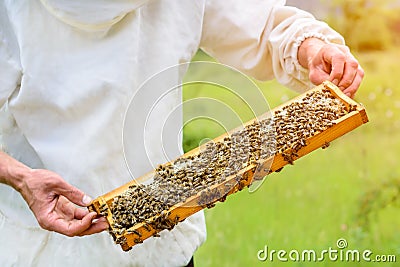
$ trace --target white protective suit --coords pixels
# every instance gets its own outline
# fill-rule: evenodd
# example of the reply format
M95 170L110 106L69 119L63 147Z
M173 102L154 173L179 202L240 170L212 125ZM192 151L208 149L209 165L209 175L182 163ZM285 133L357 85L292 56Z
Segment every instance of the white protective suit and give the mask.
M129 181L131 177L125 165L121 138L124 113L133 94L146 79L163 69L182 62L189 62L199 47L219 60L261 80L276 78L282 83L301 91L309 87L307 71L300 66L297 60L298 47L305 38L318 37L328 42L343 43L343 38L324 23L316 21L310 14L284 5L285 1L273 0L90 0L1 0L0 5L0 103L2 107L0 119L1 147L10 155L34 168L46 168L59 174L68 182L94 197L101 195ZM204 216L202 212L195 214L170 231L163 231L160 238L151 238L126 253L114 244L107 232L80 238L71 238L41 229L21 196L11 187L0 185L0 266L181 266L187 264L196 249L205 241L206 235ZM169 109L177 106L181 100L179 90L163 102L158 115L161 122ZM150 148L155 161L162 164L165 160L155 141ZM150 167L140 163L142 152L138 151L136 172L145 174ZM160 127L153 121L148 134L158 136ZM180 80L183 73L177 73L176 81ZM139 119L147 114L136 114ZM182 126L176 121L176 129Z

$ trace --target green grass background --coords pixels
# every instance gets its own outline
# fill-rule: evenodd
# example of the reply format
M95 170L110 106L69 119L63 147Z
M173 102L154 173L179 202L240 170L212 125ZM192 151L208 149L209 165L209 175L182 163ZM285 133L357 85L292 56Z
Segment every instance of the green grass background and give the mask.
M359 53L357 57L365 70L366 76L355 100L365 105L370 122L363 126L334 141L328 149L315 151L295 162L294 166L286 166L281 172L270 175L258 191L251 194L246 190L230 196L225 203L218 203L215 208L205 211L208 235L206 243L195 253L195 265L200 267L213 266L400 266L400 263L361 263L331 262L327 260L319 263L266 261L261 263L257 258L257 252L266 245L271 249L299 250L312 249L319 251L331 247L336 249L336 241L340 238L345 238L348 242L348 249L370 249L375 254L395 254L400 262L400 217L397 198L400 190L399 161L400 141L400 70L398 66L400 51L392 50L383 52ZM253 116L246 106L225 90L205 85L194 85L184 88L184 100L207 96L213 99L221 99L238 106L236 110L244 122ZM216 123L209 120L195 120L184 127L184 146L186 150L196 147L202 139L215 137L223 132L223 128ZM272 108L298 95L274 81L257 83ZM205 54L200 52L193 60L210 60ZM189 106L184 108L186 116L196 107ZM211 113L219 114L224 111L215 106ZM204 77L212 74L204 67ZM235 82L235 77L227 77ZM231 75L222 73L217 75Z

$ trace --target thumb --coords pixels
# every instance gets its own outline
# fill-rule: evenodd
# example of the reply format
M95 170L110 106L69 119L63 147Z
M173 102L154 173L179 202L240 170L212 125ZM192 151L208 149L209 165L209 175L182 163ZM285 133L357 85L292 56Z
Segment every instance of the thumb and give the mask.
M82 191L63 180L59 185L56 191L58 192L55 192L65 197L72 202L77 205L82 206L87 206L91 203L92 199Z

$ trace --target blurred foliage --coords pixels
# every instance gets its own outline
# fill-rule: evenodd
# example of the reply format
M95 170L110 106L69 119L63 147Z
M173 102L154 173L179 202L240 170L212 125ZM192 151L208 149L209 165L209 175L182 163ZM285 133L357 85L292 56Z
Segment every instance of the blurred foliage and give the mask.
M358 225L365 231L370 230L370 223L375 220L379 213L388 208L400 208L400 178L392 178L386 182L379 185L375 188L369 191L365 192L362 196L360 200L359 207L359 211L357 216L358 220Z
M335 0L331 1L323 0L327 5L331 7L332 11L327 19L328 23L345 37L347 43L351 48L359 51L376 50L384 50L388 49L392 46L400 43L400 9L394 0L355 0L351 1L343 0Z

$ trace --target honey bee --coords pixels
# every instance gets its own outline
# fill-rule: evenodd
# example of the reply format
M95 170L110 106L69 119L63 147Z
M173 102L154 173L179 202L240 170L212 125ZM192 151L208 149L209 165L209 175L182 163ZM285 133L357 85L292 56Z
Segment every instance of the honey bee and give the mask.
M321 148L324 149L328 148L330 145L330 143L329 142L325 142L322 146Z

